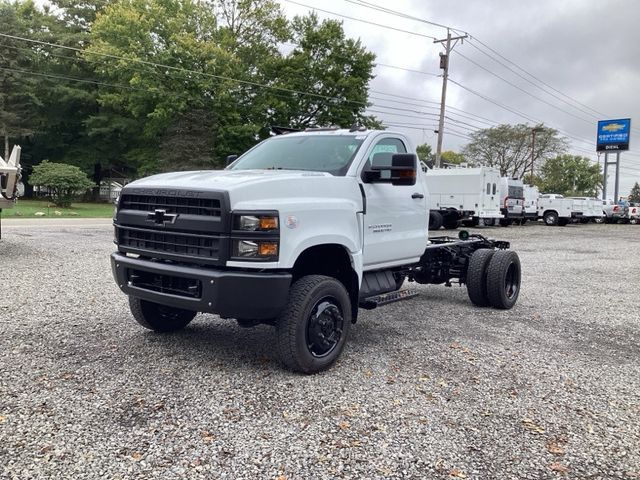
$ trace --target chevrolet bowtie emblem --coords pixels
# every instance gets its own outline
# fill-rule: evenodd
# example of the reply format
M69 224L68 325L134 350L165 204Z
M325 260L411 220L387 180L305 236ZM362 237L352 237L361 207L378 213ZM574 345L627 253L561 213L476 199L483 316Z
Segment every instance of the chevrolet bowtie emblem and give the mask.
M178 215L176 214L167 214L166 210L157 209L152 213L147 214L147 221L152 221L158 225L164 225L168 223L174 223Z

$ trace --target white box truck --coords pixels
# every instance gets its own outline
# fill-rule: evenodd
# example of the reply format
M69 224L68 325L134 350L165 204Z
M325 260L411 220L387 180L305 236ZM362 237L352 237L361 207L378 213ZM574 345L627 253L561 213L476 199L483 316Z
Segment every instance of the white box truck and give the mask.
M521 223L524 218L524 185L522 180L508 177L501 177L499 185L501 208L501 212L504 218L500 220L500 225L505 227L515 223Z
M538 218L538 205L539 191L538 187L530 185L524 185L523 189L524 191L524 219L522 223L524 223L527 221L536 221Z
M438 230L442 224L446 229L456 228L461 221L468 225L477 225L481 223L494 223L496 219L501 219L499 189L500 174L496 168L482 166L484 167L473 168L427 169L425 177L430 196L430 230Z

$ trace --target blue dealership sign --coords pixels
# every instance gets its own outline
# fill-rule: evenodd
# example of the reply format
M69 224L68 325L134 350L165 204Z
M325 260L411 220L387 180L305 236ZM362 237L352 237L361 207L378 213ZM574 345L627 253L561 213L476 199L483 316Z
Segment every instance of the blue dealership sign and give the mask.
M615 120L606 120L598 121L597 138L597 151L615 151L628 150L629 148L630 129L631 119L619 119Z

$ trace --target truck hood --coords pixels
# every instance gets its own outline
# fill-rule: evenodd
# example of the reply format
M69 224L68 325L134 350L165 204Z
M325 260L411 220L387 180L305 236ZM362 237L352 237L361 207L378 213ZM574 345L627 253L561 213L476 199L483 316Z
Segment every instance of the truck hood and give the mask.
M275 182L299 181L303 179L323 177L329 177L334 178L331 174L323 172L280 170L224 170L218 171L205 170L201 171L174 172L155 175L132 182L125 187L166 188L213 190L217 191L224 190L230 192L238 188L243 188L262 183Z

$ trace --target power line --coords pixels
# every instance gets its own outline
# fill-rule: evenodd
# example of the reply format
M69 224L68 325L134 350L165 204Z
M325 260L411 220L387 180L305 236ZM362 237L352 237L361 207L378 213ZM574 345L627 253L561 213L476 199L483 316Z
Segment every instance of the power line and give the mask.
M435 41L435 37L407 30L402 29L357 18L326 10L305 4L292 0L284 0L285 2L308 8L312 10L318 11L339 17L344 18L355 21L372 25L385 29L397 31L403 33L421 37L430 39Z
M543 88L539 85L517 71L512 68L511 67L494 56L486 52L473 43L474 38L472 37L468 43L470 46L497 63L545 93L575 109L581 112L591 116L594 118L599 118L593 113L583 109L576 106L559 96Z
M349 3L350 3L367 8L379 11L403 18L412 20L445 29L450 29L458 33L469 33L459 29L432 21L401 12L384 7L362 0L355 1L351 0L344 0Z
M529 96L566 114L584 122L591 125L593 124L592 120L589 120L569 112L552 103L545 100L533 94L508 80L482 65L476 62L468 57L457 51L454 51L456 54L485 71L513 87Z

